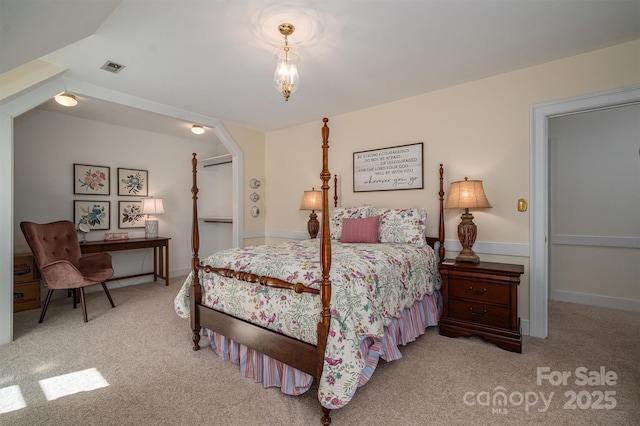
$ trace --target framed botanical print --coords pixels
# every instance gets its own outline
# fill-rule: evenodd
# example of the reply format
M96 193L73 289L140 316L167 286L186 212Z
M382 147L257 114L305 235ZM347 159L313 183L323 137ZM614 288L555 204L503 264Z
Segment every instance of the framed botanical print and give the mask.
M142 212L142 201L119 201L118 228L124 229L133 228L144 228L145 224L145 216Z
M74 222L76 227L81 223L88 225L91 230L106 230L110 229L110 201L82 200L74 200Z
M148 171L135 169L118 168L118 196L133 196L144 197L148 196Z
M102 166L79 164L73 164L73 170L74 194L83 195L110 195L110 167Z

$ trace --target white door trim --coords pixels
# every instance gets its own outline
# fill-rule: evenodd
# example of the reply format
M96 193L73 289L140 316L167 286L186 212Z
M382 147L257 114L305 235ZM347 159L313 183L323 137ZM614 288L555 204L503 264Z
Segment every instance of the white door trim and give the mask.
M531 184L530 193L531 198L530 237L530 335L534 337L546 338L548 333L548 297L549 269L548 228L549 212L548 208L549 190L548 174L549 170L548 119L553 117L640 102L640 86L632 86L624 88L533 105L531 109L531 141L530 150Z

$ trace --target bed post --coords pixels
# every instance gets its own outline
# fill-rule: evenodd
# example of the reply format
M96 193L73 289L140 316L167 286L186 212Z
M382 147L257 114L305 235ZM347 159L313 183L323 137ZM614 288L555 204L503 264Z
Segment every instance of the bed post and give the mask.
M322 228L320 258L322 267L321 296L322 309L321 312L321 318L317 328L317 351L316 355L317 367L317 377L318 383L321 379L324 363L324 357L331 317L330 311L331 291L330 268L331 270L331 248L329 218L329 182L331 174L328 168L329 131L329 127L327 126L328 118L323 118L322 137L322 170L320 176L322 180ZM322 416L321 420L322 424L326 426L331 423L330 410L322 406Z
M197 305L201 302L202 292L199 280L199 238L197 203L198 196L197 177L197 162L196 153L193 153L192 162L192 174L193 182L191 191L193 203L192 214L192 283L190 289L190 323L192 331L193 350L196 351L200 349L199 341L200 339L200 332L199 313Z
M439 260L440 262L444 260L445 252L445 245L444 247L445 239L444 211L444 206L443 202L444 198L443 179L443 164L440 164L439 173L439 200L440 206L439 231L438 235L439 243L439 250L438 248Z

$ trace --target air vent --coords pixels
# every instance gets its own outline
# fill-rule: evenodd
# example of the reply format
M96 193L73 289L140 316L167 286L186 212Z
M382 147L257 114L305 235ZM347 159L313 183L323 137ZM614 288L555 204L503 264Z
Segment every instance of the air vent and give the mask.
M111 61L107 61L101 68L102 69L113 73L117 73L121 71L125 66Z

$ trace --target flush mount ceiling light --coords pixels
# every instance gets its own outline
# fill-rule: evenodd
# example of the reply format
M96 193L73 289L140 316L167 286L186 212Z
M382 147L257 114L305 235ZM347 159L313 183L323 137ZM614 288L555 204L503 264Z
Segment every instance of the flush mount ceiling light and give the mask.
M191 131L195 134L200 135L206 132L203 126L199 125L192 125Z
M54 97L55 101L59 104L67 107L71 107L75 106L79 103L78 102L75 96L71 94L67 93L62 93Z
M299 83L299 77L297 67L300 57L296 49L288 45L288 38L295 30L294 25L287 23L283 23L278 26L279 31L284 37L285 44L276 48L274 52L276 59L276 66L274 76L274 82L276 89L282 93L287 102L291 94L297 90Z

